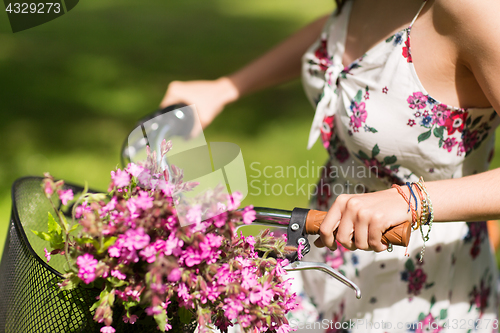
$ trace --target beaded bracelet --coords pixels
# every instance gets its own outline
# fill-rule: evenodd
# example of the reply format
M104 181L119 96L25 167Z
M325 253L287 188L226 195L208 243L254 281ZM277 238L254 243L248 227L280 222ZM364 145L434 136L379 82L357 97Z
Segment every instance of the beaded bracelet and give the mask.
M423 193L419 186L415 183L411 183L412 186L415 186L415 189L420 199L422 209L421 207L420 217L418 221L417 222L419 227L426 224L428 220L429 215L428 214L429 207L428 206L427 200L423 195Z
M426 204L428 212L428 216L426 221L420 225L420 229L423 242L423 246L420 255L420 261L423 261L423 257L425 253L425 243L428 241L434 218L434 213L431 199L424 184L424 180L421 176L418 182L414 183L426 196ZM425 236L424 233L423 227L425 225L429 227Z
M423 178L421 176L418 182L407 182L406 185L410 192L410 198L408 198L400 186L394 183L392 187L397 189L399 193L409 205L408 211L412 211L412 226L413 230L419 229L422 237L423 243L422 249L420 253L420 261L422 261L425 253L425 244L429 239L430 232L432 227L432 223L434 219L434 214L432 202L425 186ZM420 216L418 216L418 200L415 193L416 192L420 198L421 210ZM423 226L429 226L426 235L424 235ZM411 199L413 197L415 204L415 209L412 204ZM415 186L415 191L413 190L413 186Z

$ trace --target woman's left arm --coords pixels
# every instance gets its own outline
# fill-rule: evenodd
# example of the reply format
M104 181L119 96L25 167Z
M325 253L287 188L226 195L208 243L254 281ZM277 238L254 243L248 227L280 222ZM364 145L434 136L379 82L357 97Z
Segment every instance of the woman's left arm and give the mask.
M444 8L453 27L450 38L458 45L461 61L473 74L485 95L495 110L500 111L500 21L497 16L500 11L500 2L496 0L471 1L467 0L436 0L441 8ZM388 247L381 243L382 233L389 228L411 218L411 214L407 211L408 205L394 188L382 191L358 195L340 195L330 209L320 229L320 238L314 243L318 246L326 246L335 250L337 241L345 247L352 250L356 249L382 251ZM493 219L500 219L500 169L496 169L464 178L427 182L426 186L434 208L434 220L438 222L461 221L477 221ZM402 187L408 197L410 193L408 187ZM336 238L332 232L337 229Z

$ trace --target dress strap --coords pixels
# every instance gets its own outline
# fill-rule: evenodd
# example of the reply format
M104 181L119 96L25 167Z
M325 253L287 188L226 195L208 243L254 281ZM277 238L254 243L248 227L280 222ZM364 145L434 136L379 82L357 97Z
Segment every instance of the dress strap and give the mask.
M420 8L410 24L410 28L411 28L418 17L420 13L424 7L427 1L425 0L424 0Z

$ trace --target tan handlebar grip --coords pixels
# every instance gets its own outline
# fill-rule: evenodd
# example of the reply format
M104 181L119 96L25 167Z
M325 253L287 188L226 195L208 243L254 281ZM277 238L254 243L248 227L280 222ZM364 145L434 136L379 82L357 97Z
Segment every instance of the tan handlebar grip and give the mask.
M383 233L382 238L382 243L386 245L390 243L393 245L404 246L408 246L410 238L411 232L411 224L408 220L390 228ZM315 235L319 234L320 226L324 219L327 213L322 211L314 210L310 210L307 216L305 227L306 234Z

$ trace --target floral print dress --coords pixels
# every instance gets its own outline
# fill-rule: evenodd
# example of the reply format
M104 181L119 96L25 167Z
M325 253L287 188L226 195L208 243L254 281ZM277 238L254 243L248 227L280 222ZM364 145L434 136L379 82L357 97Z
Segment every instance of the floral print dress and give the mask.
M349 0L340 15L332 14L320 37L303 57L303 80L306 93L316 109L309 140L309 148L319 137L330 156L318 185L318 191L312 202L312 208L327 210L339 194L370 192L389 188L393 183L404 184L423 176L426 181L455 178L486 171L493 154L495 129L500 121L493 108L457 108L442 103L428 94L420 82L412 62L410 40L411 25L376 45L360 58L344 67L342 59L351 5ZM419 260L423 243L419 231L413 232L408 249L395 247L393 252L348 251L341 247L333 252L313 247L304 260L326 262L359 285L363 295L361 301L355 298L354 292L323 273L311 271L294 274L297 291L302 301L298 309L289 318L292 326L310 332L496 332L498 328L497 275L496 262L488 239L486 222L434 223L423 261Z

